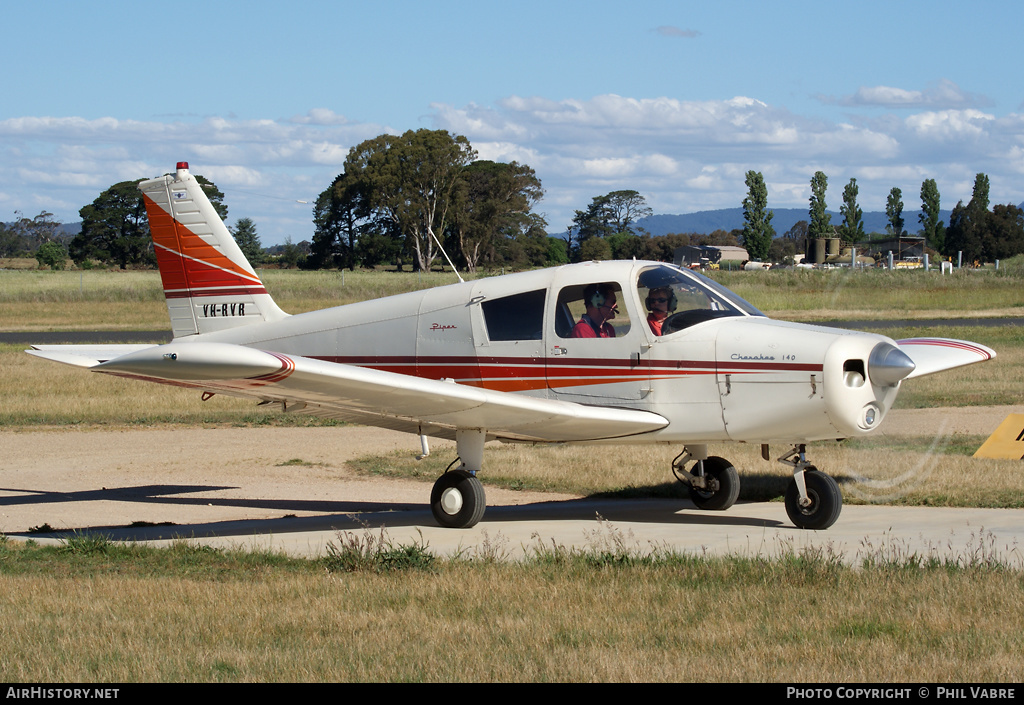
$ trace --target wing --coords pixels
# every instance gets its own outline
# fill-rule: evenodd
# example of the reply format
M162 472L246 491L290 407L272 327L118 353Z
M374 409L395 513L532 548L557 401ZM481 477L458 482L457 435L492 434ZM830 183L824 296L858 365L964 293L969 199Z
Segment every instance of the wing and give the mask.
M992 359L996 357L995 351L985 346L973 342L950 339L934 338L915 338L896 341L900 349L914 361L915 369L905 379L911 379L962 366Z
M342 419L452 439L456 429L484 429L491 438L522 441L563 442L620 438L654 431L667 426L667 419L657 414L637 410L592 406L519 395L292 355L273 353L231 344L192 342L152 346L91 366L93 371L281 403L285 410Z

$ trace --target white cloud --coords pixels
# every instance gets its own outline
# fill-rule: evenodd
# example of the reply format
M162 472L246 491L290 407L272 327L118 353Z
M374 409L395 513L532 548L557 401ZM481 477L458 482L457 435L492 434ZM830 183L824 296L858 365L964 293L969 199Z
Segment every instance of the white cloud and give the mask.
M852 95L837 99L821 98L825 102L834 102L844 106L857 107L910 108L957 109L988 106L991 101L982 95L970 93L961 89L956 83L947 79L943 79L922 90L910 90L889 86L862 86Z
M800 115L750 96L701 101L604 94L586 100L509 96L490 105L431 105L431 126L467 136L481 159L519 162L533 167L547 191L538 209L546 214L551 232L560 232L593 197L618 189L638 189L658 212L681 213L740 205L746 191L744 180L747 169L764 173L771 207L806 207L810 176L820 168L830 177L830 202L838 202L842 184L857 177L864 210L883 210L889 189L899 186L910 209L924 178L937 178L945 205L969 196L974 173L985 172L993 179L993 202L1024 201L1017 184L1024 169L1024 115L995 115L973 107L912 109L910 115L848 118L843 121ZM29 116L0 120L0 158L7 168L0 172L0 207L28 212L45 208L66 221L77 220L77 211L112 183L167 173L178 160L191 161L193 170L215 180L224 192L233 217L253 217L266 244L312 237L310 207L295 200L311 200L332 182L352 146L394 128L355 121L322 107L302 115L277 120L177 116L165 120ZM878 87L860 91L860 101L908 105L925 99L908 91Z
M920 113L907 118L906 125L921 138L931 141L947 141L978 138L986 133L988 125L994 120L994 116L975 110L944 110L946 111Z

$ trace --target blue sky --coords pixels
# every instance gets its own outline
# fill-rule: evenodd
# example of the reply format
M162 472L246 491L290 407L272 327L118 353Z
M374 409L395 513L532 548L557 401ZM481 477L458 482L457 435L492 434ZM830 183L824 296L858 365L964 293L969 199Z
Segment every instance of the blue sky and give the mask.
M539 206L551 232L561 232L592 197L620 189L638 189L657 213L683 213L741 205L746 170L762 171L772 207L806 207L814 171L828 175L827 206L838 211L846 182L856 177L861 208L883 211L890 188L901 188L906 210L918 209L921 181L936 179L945 209L970 198L975 173L990 175L992 203L1024 202L1024 81L1020 80L1022 2L686 2L573 0L316 2L74 3L38 0L5 4L0 149L0 220L47 210L66 223L112 183L167 173L182 159L225 191L230 225L241 216L252 218L265 245L312 237L310 202L340 173L348 148L378 134L419 128L444 129L467 136L481 158L526 163L535 169L547 192Z

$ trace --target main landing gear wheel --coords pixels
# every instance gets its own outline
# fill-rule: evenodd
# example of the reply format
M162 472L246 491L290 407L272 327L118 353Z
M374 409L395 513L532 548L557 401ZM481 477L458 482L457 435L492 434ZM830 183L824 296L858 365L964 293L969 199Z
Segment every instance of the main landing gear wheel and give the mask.
M831 477L811 467L803 472L809 502L809 506L801 507L799 501L799 492L795 480L790 483L785 496L785 505L789 518L799 528L822 530L829 528L838 520L842 506L842 496L837 482Z
M730 508L738 499L740 488L740 481L735 467L728 461L721 457L711 456L704 460L704 475L712 487L717 486L717 489L704 489L695 487L691 485L689 489L691 499L699 509L721 511ZM690 473L696 475L698 465Z
M449 528L468 528L474 526L482 519L486 506L485 492L479 479L468 471L459 469L447 472L439 477L433 485L430 501L431 510L435 518L441 526Z

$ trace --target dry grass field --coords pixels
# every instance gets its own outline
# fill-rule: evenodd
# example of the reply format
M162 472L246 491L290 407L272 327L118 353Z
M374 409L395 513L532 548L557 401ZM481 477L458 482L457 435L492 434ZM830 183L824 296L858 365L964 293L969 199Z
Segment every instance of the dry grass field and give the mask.
M1024 679L1024 572L992 547L980 529L974 552L954 559L885 554L852 569L826 551L782 551L772 560L634 553L596 545L580 551L540 545L530 559L514 563L484 554L441 560L422 545L397 546L365 536L340 536L331 553L317 560L205 548L184 542L165 550L119 545L83 535L53 548L0 539L0 678L8 682L520 681L851 682L1019 682ZM14 345L0 348L0 436L29 428L87 425L101 430L170 425L278 425L298 422L242 402L116 379L33 359ZM722 280L768 314L809 320L1023 315L1024 289L1011 264L1000 272L966 272L942 279L937 273L721 273ZM983 436L948 433L925 424L864 442L815 445L815 461L836 471L846 502L1022 508L1024 484L1019 461L975 461L969 457ZM0 331L168 329L156 273L0 271ZM486 481L508 487L617 496L676 492L665 471L677 449L626 446L595 453L568 448L496 447ZM998 350L997 361L905 384L900 408L1019 405L1024 343L1020 328L937 328L885 331L893 337L927 334L976 340ZM314 273L267 271L265 282L285 310L296 312L452 281L446 274ZM787 477L775 464L760 461L757 448L732 446L728 454L744 472L744 496L767 500L780 496ZM366 474L435 477L447 460L412 461L406 456L361 459L353 465Z

